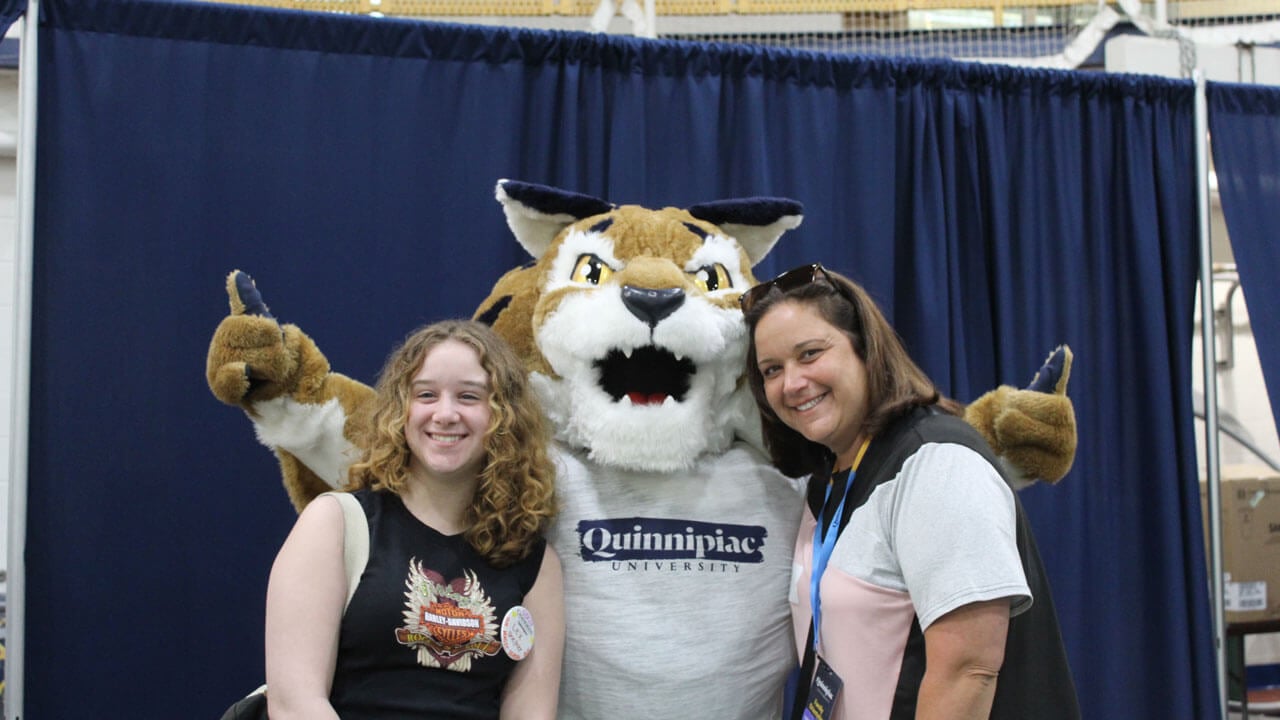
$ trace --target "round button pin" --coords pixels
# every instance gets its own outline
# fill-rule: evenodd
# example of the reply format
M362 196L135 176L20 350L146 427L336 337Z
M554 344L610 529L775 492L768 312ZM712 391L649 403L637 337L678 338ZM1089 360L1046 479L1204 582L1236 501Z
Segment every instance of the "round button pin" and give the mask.
M507 655L514 660L519 661L527 657L532 648L535 638L533 616L525 607L517 605L511 608L505 615L501 624L501 639L503 648Z

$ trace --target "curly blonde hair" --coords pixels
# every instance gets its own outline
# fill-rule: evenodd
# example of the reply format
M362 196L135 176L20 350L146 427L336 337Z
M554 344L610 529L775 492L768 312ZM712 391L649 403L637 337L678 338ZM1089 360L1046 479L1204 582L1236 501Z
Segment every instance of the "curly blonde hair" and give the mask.
M555 514L554 465L548 454L550 435L540 405L531 389L523 363L503 340L487 326L471 320L445 320L416 329L389 357L375 387L376 395L352 429L363 457L350 467L348 490L367 488L403 493L407 486L411 454L405 436L413 380L428 354L446 339L462 342L475 350L490 383L489 404L492 416L483 441L485 462L474 498L466 513L464 539L495 567L506 567L525 557Z

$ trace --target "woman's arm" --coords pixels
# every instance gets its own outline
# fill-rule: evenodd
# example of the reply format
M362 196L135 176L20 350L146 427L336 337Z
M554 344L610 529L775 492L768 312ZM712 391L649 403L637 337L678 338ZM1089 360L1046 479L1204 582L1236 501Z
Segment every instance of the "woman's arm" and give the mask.
M269 713L272 720L307 719L339 719L328 700L336 662L340 621L345 610L346 584L343 555L344 516L336 499L320 497L306 506L277 556L271 571L267 593L265 642Z
M547 545L537 579L524 600L524 605L534 617L535 644L528 657L518 662L506 687L501 706L500 720L555 720L557 707L565 631L562 570L559 559L551 547Z
M1010 601L1005 598L964 605L941 616L924 630L926 665L917 700L916 720L976 720L988 718L991 711L999 671L1002 665L1010 615Z

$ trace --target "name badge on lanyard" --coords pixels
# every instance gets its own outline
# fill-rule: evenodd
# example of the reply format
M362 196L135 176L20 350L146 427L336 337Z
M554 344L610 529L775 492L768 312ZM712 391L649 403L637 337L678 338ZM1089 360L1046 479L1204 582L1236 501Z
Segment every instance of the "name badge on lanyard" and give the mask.
M825 720L832 716L836 697L842 688L843 681L823 659L819 657L814 679L804 711L803 720Z

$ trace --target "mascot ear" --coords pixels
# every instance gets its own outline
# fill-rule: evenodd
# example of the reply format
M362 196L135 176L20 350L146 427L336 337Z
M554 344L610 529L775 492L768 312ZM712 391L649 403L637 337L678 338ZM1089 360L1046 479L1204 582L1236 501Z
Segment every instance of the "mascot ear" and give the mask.
M719 226L736 239L746 252L753 266L765 257L784 232L799 226L803 218L803 206L799 202L783 198L758 197L744 199L717 201L690 206L687 211L696 218Z
M558 234L566 227L582 219L612 211L613 205L597 198L541 185L503 179L498 182L495 193L497 199L503 206L508 224L519 243L535 258L540 258Z

